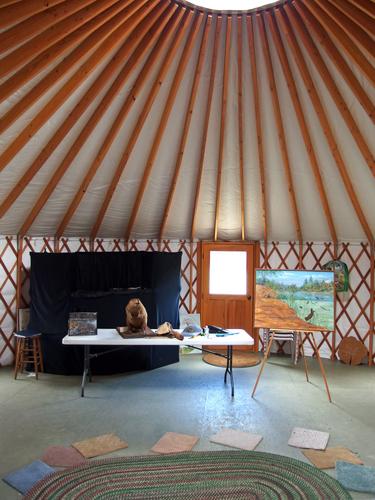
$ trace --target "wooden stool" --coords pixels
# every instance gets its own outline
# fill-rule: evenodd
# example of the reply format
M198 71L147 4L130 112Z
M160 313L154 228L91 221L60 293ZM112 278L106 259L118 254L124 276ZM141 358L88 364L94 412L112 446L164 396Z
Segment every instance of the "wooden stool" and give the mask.
M18 372L22 373L26 365L32 365L37 379L38 379L38 372L44 372L40 338L41 338L41 333L36 333L29 330L24 330L14 334L16 341L16 349L15 370L14 377L16 380Z

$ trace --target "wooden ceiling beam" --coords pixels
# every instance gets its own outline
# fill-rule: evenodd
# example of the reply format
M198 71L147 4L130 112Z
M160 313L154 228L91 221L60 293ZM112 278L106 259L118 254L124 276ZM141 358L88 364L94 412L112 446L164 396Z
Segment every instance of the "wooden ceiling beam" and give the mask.
M18 68L26 64L32 59L56 42L62 39L86 22L98 15L112 4L114 0L99 0L92 4L88 5L47 29L38 35L34 37L0 59L0 78L3 78L10 73L14 72ZM92 1L90 0L84 0L84 5Z
M237 24L237 63L238 73L237 82L238 86L237 91L238 119L238 135L239 157L239 174L240 196L241 227L241 240L245 241L245 207L244 184L244 137L243 114L243 72L242 49L243 42L242 27L242 22L243 16L239 16L236 18Z
M0 119L0 133L4 132L20 116L37 101L40 97L63 77L69 71L91 50L101 43L107 37L135 11L124 7L128 0L124 0L100 14L64 39L42 53L6 81L0 87L0 103L19 89L22 85L72 46L78 44L76 48L59 63L12 107Z
M332 2L325 0L315 0L326 13L336 22L341 26L344 31L364 49L371 56L369 57L374 57L375 51L375 42L363 28L359 26L341 10L336 7Z
M115 48L120 45L126 36L128 36L134 27L138 22L139 11L134 8L132 12L133 16L127 19L115 30L104 41L78 69L20 133L14 140L3 152L0 156L0 172L7 165L22 148L36 133L67 99L92 72L101 61ZM145 15L148 10L147 5L142 8ZM140 1L146 4L145 0Z
M206 16L204 32L202 38L196 67L191 91L188 106L186 111L183 129L179 146L173 175L170 187L169 187L167 200L159 232L159 240L163 239L165 230L173 200L181 168L182 161L184 154L189 130L192 118L198 88L202 72L202 69L207 47L208 36L211 28L212 19L212 15Z
M255 16L246 16L250 63L253 95L253 103L255 114L256 134L257 138L258 156L258 162L260 178L260 185L262 205L261 209L263 228L263 237L265 248L267 248L268 236L268 222L267 199L267 194L265 168L264 151L261 112L261 99L257 73L257 66L254 31Z
M295 1L294 6L306 23L309 24L314 31L318 38L319 42L324 48L331 60L335 65L362 106L373 122L375 122L375 107L372 101L366 93L346 61L334 44L320 22L308 11L300 1Z
M256 16L261 40L268 77L268 82L272 98L276 128L278 136L287 185L295 230L297 238L300 244L303 242L303 238L294 187L288 151L282 118L278 95L269 46L266 33L263 15L259 14Z
M319 120L323 131L345 187L348 195L366 236L373 245L373 235L362 210L348 173L345 163L340 153L338 145L335 139L319 94L316 88L307 66L293 30L291 21L293 13L291 6L286 6L276 11L276 15L279 22L285 35L305 84L305 86Z
M221 204L221 192L223 161L224 148L226 125L227 102L228 82L230 55L232 20L232 16L226 16L227 22L225 38L224 67L223 66L222 85L221 112L220 125L219 148L216 189L215 215L214 224L214 233L213 238L216 242L218 238L218 227Z
M169 92L159 123L149 155L144 168L143 174L132 210L125 233L125 241L129 240L143 198L160 145L164 133L171 113L174 102L191 55L192 50L203 20L203 14L196 10L194 14L194 19L191 23L190 30L177 68Z
M125 102L122 109L113 126L102 145L97 157L91 165L87 173L75 195L57 230L57 237L61 236L72 217L75 211L87 190L108 149L116 134L117 122L122 122L134 102L138 96L138 93L145 82L146 76L159 56L160 51L169 39L172 33L176 32L171 44L171 49L167 53L149 94L146 102L121 158L106 194L101 208L98 215L103 211L103 207L108 199L108 204L113 193L117 186L117 181L114 186L114 179L120 178L132 150L135 144L141 129L156 96L161 86L166 71L171 59L175 53L181 40L182 35L185 31L188 15L186 9L180 8L171 19L166 28L163 38L158 42L150 56L146 62L141 73L138 77L136 83Z
M89 3L93 3L93 0L85 0L83 4L81 0L72 0L67 4L59 4L49 9L43 11L25 20L18 23L7 30L0 33L0 53L3 53L33 37L44 31L52 25L55 25L62 20L73 14ZM113 4L116 0L110 0L109 5Z
M209 121L211 110L212 101L216 70L218 49L222 25L222 17L213 16L216 21L214 45L212 53L211 70L206 104L205 115L201 144L200 157L198 165L197 178L192 215L191 234L191 240L195 240L197 214L202 181L203 168L206 149Z
M349 0L350 2L367 14L371 17L375 19L375 3L371 0Z
M351 3L347 0L330 0L333 4L345 14L357 23L361 27L367 30L370 34L374 34L374 19L365 12Z
M132 54L80 132L51 178L27 217L20 230L20 234L27 234L28 230L45 205L57 185L68 169L79 152L82 148L118 93L123 87L142 56L156 38L175 9L170 8L170 15L165 15L165 10L169 4L165 2L155 3L156 7L141 24L142 18L139 14L136 21L140 23L107 66L75 108L74 113L68 116L58 132L62 129L64 134L70 129L107 82L126 58L129 53L134 49ZM53 137L54 145L58 144L58 137ZM24 179L22 185L25 185L25 181L31 182L29 179Z
M283 43L274 15L267 12L266 16L268 23L279 58L290 95L297 117L300 129L305 145L306 151L310 161L310 165L314 176L322 207L324 212L327 224L330 232L331 240L336 244L338 240L336 231L332 215L323 182L317 158L311 138L308 126L306 121L305 116L299 97L296 84L293 75Z
M314 0L309 0L309 2L304 2L304 6L325 26L328 32L332 34L338 43L344 50L370 82L375 86L375 71L373 65L368 60L338 23L325 13Z
M375 175L375 160L346 103L339 90L315 44L301 18L295 9L290 9L288 12L290 13L289 17L302 42L313 62L324 83L354 139L372 174Z
M0 0L0 29L2 29L13 24L17 23L26 18L45 10L49 9L55 5L66 1L64 0L29 0L25 1L13 0Z

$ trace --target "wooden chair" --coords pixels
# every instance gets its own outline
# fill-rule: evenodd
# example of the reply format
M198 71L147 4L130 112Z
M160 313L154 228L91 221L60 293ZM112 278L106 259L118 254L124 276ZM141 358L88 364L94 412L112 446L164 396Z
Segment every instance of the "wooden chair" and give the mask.
M22 373L27 365L31 366L35 373L36 379L38 379L38 373L44 371L41 344L41 333L37 333L30 330L23 330L14 334L16 341L16 353L14 379L17 379L18 372Z

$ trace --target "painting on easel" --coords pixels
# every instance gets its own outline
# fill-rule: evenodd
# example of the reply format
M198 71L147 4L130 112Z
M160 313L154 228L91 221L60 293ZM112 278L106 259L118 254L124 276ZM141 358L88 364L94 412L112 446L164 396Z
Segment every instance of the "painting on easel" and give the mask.
M334 331L334 297L335 293L334 282L334 273L325 271L289 270L256 270L255 324L255 328L267 328L285 330L328 331Z

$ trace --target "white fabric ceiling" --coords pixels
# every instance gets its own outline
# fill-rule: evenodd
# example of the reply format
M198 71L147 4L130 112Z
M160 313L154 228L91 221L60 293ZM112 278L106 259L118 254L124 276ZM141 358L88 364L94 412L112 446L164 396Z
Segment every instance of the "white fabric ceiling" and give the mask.
M89 122L132 52L124 58L50 154L24 185L23 177L116 54L123 42L119 39L107 53L41 126L35 124L60 91L100 46L105 37L86 53L9 126L5 126L0 137L0 200L3 208L9 194L12 201L0 218L0 234L18 234L21 231L31 235L55 235L81 183L98 154L105 138L144 66L151 68L134 103L64 229L63 234L122 237L126 235L136 239L164 237L214 239L215 216L217 217L218 239L241 240L241 182L240 183L239 100L238 100L238 51L242 56L243 163L244 166L244 238L251 240L298 240L270 87L270 82L258 25L264 17L303 241L333 240L270 26L267 14L248 13L253 20L265 167L267 234L264 231L259 156L246 16L232 15L229 57L227 59L227 102L222 122L223 69L225 65L225 35L229 16L223 14L194 233L190 234L204 133L217 16L214 14L169 216L163 220L173 178L198 59L208 16L202 11L197 22L201 23L146 182L142 180L180 61L185 52L195 19L192 12L164 78L159 80L156 94L98 230L92 233L99 211L123 153L128 144L165 58L174 48L175 29L150 67L148 61L156 42L153 42L138 60L127 79L116 92L108 108L78 151L30 226L23 230L24 223L44 189L50 182L83 128ZM366 159L355 138L359 135L350 130L297 31L292 25L305 61L326 114L349 180L369 230L366 232L353 205L353 196L349 195L279 18L275 16L319 166L338 240L365 240L375 232L374 178L369 166L373 157ZM374 116L361 103L321 43L321 39L298 13L297 7L313 15L316 23L319 19L311 5L319 9L323 1L284 2L270 8L271 15L278 9L284 10L289 18L291 9L304 22L342 97L344 112L350 113L368 150L374 152ZM39 73L1 100L0 117L11 111L40 82L61 65L83 40L52 59ZM166 5L163 16L172 9L190 10L173 2L96 0L84 4L109 8L114 5L142 9L144 5L155 5L147 18L136 9L129 22L135 24L138 15L139 30L143 23L163 23L156 10ZM363 93L374 103L375 90L368 76L324 25L322 25L349 67ZM0 47L3 40L9 40L11 27L23 22L23 27L49 10L34 13L26 19L15 19L0 32ZM4 70L0 81L0 92L35 55L8 72ZM14 51L33 42L31 35L4 51L2 68ZM226 124L223 134L222 162L220 198L217 209L217 180L219 171L221 124ZM354 46L371 65L374 62L365 47L347 30ZM30 137L7 162L8 154L25 129ZM370 11L361 10L348 0L341 2L347 19L350 5L374 22ZM63 5L69 10L76 3L74 0L59 1L49 8L50 11ZM350 21L370 38L367 25L361 26L356 19ZM139 210L133 211L137 196L141 199ZM16 9L20 1L0 9ZM242 29L242 38L238 44L239 23ZM135 218L127 235L132 212ZM137 194L143 181L143 197ZM334 0L327 5L335 7Z

